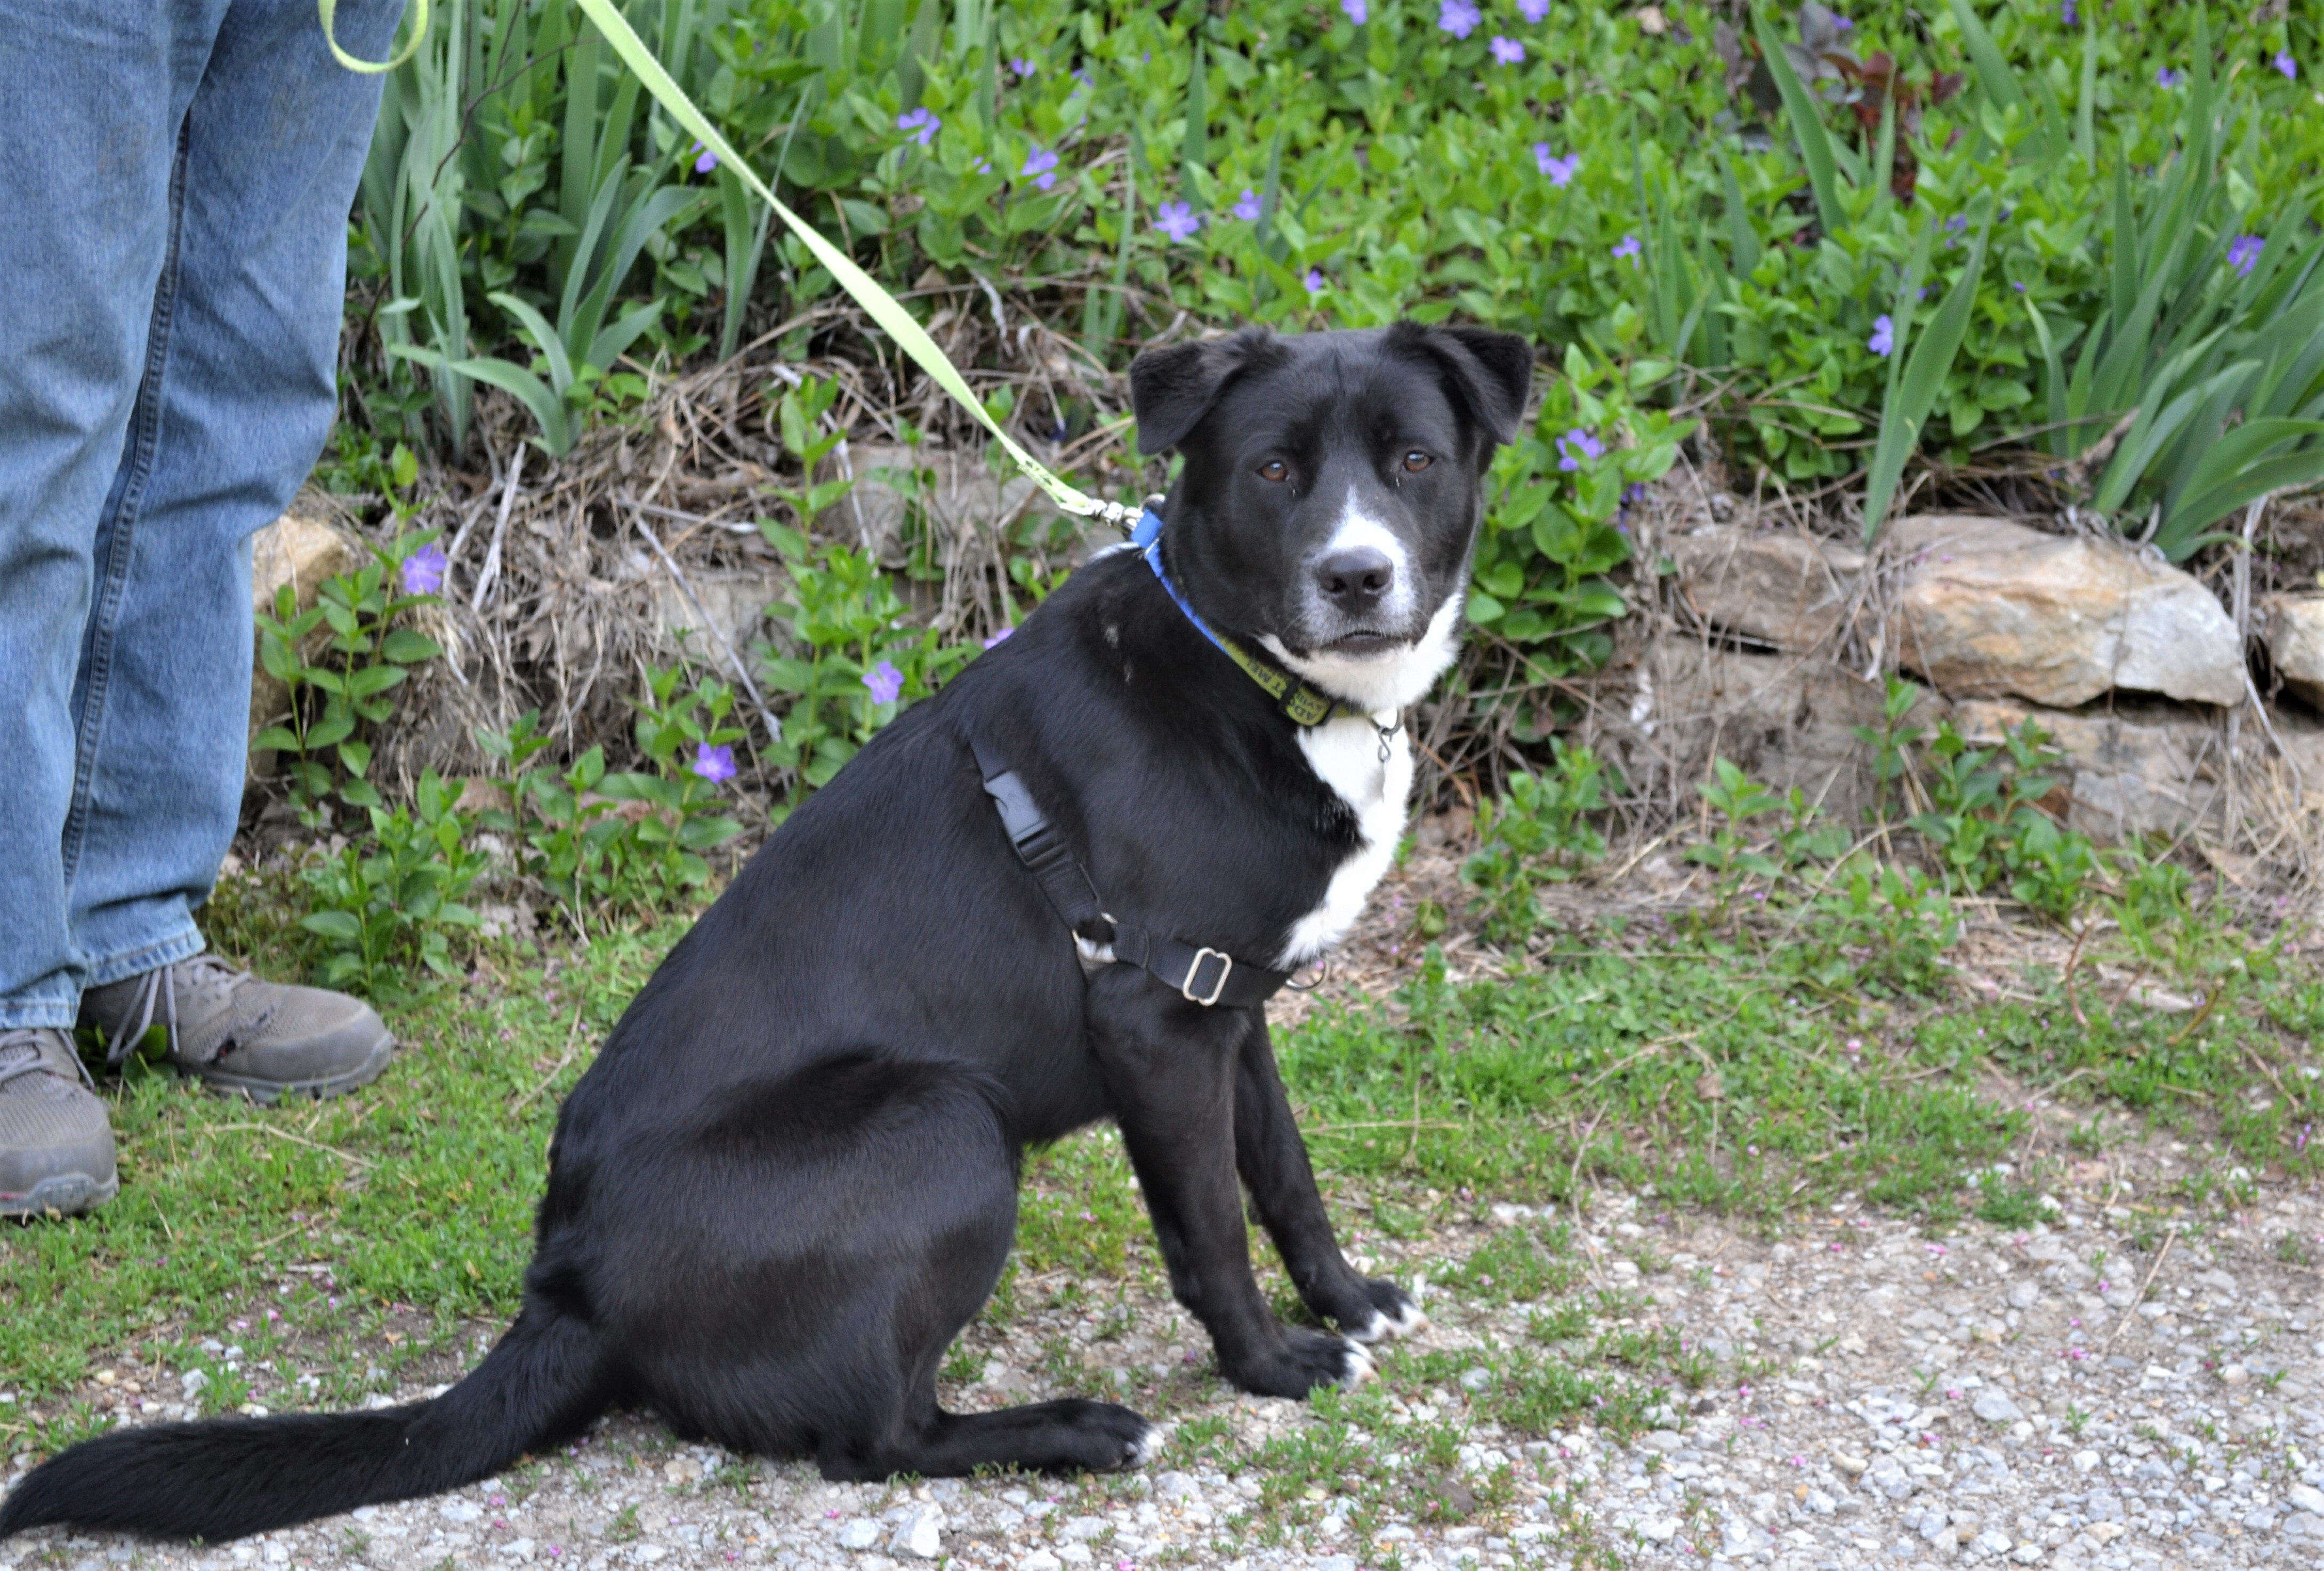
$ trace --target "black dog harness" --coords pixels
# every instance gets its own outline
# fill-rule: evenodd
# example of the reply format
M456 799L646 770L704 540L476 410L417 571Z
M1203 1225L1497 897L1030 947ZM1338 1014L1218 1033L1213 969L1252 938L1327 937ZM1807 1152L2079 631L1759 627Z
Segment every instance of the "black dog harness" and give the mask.
M1118 920L1104 911L1088 874L1032 797L1023 781L982 737L970 739L985 790L994 800L1007 834L1084 952L1102 963L1108 959L1139 966L1197 1005L1246 1008L1260 1004L1288 983L1289 974L1240 961L1218 948L1194 945ZM1164 570L1158 550L1163 522L1149 501L1131 540L1176 605L1202 633L1275 699L1288 717L1304 728L1360 711L1333 701L1213 632L1187 605ZM1375 724L1382 737L1383 759L1392 730Z
M1011 843L1082 947L1098 959L1131 963L1148 971L1192 1003L1204 1006L1252 1007L1263 1003L1286 984L1289 975L1239 961L1219 948L1194 945L1121 921L1104 912L1087 873L1035 801L1020 776L981 737L970 741L987 793L992 798Z

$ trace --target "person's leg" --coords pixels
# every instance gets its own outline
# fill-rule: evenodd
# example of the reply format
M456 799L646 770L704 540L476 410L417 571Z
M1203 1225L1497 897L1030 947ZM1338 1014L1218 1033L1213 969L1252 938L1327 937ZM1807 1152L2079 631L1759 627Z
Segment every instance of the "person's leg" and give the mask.
M9 216L0 226L0 1027L72 1027L88 957L73 943L61 848L73 800L76 756L74 680L94 596L97 522L115 486L140 388L166 335L167 298L156 298L177 231L178 133L208 57L216 21L195 5L119 5L88 0L0 0L0 206Z
M96 540L97 596L86 625L73 702L76 778L60 839L70 933L94 989L187 958L203 947L192 912L206 899L235 827L244 777L253 635L248 537L277 516L311 469L330 426L345 280L346 217L378 110L380 78L345 71L328 54L312 0L231 0L183 118L174 254L161 273L143 383ZM377 59L388 50L403 0L341 0L336 29L350 51Z
M204 955L193 912L208 896L235 827L244 776L251 658L250 535L279 514L315 463L334 416L347 215L379 109L380 78L345 70L331 58L309 0L230 0L181 128L175 249L160 283L159 334L97 538L98 587L74 689L77 774L61 846L70 935L88 968L78 1020L103 1031L116 1059L159 1024L173 1063L217 1088L270 1101L287 1092L327 1095L369 1081L383 1068L394 1044L375 1012L338 993L262 982ZM404 0L340 0L336 28L344 47L373 59L388 50Z

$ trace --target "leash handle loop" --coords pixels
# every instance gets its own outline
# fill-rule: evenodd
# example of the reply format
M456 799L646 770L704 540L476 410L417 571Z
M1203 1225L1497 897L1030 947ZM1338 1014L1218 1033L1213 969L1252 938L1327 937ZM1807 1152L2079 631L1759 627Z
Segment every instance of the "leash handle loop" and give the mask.
M414 58L426 36L429 17L429 0L414 0L411 32L404 48L386 60L375 62L363 60L350 54L339 44L335 36L335 13L337 0L318 0L318 14L327 46L338 63L348 71L359 74L376 75L393 71Z

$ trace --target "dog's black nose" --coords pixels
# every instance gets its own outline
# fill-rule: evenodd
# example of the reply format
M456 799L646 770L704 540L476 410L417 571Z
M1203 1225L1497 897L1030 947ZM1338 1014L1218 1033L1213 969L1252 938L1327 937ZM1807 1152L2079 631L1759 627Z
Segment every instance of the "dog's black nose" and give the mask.
M1386 596L1394 584L1394 566L1388 555L1375 548L1359 547L1332 552L1322 559L1314 568L1316 582L1329 601L1345 607L1360 607L1374 604Z

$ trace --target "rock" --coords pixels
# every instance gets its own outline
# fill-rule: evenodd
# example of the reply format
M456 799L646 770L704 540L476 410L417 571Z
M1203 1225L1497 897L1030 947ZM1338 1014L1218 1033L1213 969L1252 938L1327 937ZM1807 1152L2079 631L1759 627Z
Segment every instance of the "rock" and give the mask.
M1059 1531L1059 1537L1071 1541L1085 1540L1103 1534L1111 1525L1103 1518L1085 1515L1074 1518L1065 1522Z
M821 533L875 552L890 568L902 568L915 548L931 550L937 564L949 565L965 549L974 549L977 539L1012 523L1030 512L1055 513L1033 481L1019 474L1002 481L986 462L982 448L959 450L884 443L852 443L831 457L825 478L852 473L856 483L849 493L817 519Z
M890 1548L897 1553L921 1559L936 1559L942 1554L941 1533L946 1520L943 1509L932 1504L919 1504L908 1508L898 1522L890 1541Z
M1358 1571L1358 1564L1353 1557L1346 1554L1333 1554L1316 1557L1310 1562L1313 1571Z
M1201 1501L1201 1489L1195 1479L1182 1471L1166 1470L1154 1478L1154 1491L1157 1496L1164 1500Z
M1638 1442L1641 1446L1666 1454L1674 1453L1683 1448L1685 1443L1683 1437L1674 1430L1658 1429L1643 1436Z
M1481 1392L1493 1384L1494 1377L1490 1370L1481 1366L1474 1366L1463 1371L1459 1378L1460 1383L1464 1389L1471 1392Z
M1900 659L1941 688L1969 697L2009 694L2061 708L2080 705L2116 688L2224 706L2243 701L2246 679L2240 641L2218 598L2189 575L2109 541L2048 534L1999 520L1939 515L1906 518L1892 532L1893 549L1906 564L1898 610Z
M1057 1556L1046 1549L1038 1549L1017 1561L1017 1571L1061 1571L1062 1563Z
M1639 657L1628 705L1615 709L1606 727L1607 752L1637 789L1651 794L1658 779L1674 770L1687 789L1709 774L1711 755L1722 756L1780 791L1796 786L1830 818L1852 818L1872 804L1872 753L1855 735L1855 728L1881 724L1883 688L1825 661L1704 648L1698 642L1674 638L1656 641ZM1924 696L1904 722L1931 733L1948 707Z
M2311 704L2324 708L2324 595L2281 595L2264 597L2259 605L2264 636L2273 668L2289 689Z
M2312 1516L2324 1517L2324 1490L2310 1483L2294 1483L2284 1492L2284 1498L2290 1505Z
M1798 532L1765 531L1715 524L1667 541L1682 598L1710 627L1792 652L1802 652L1826 642L1840 629L1849 597L1866 562L1861 551Z
M788 578L776 566L729 570L687 566L682 587L658 557L652 560L649 576L654 620L673 650L682 648L696 661L731 683L733 670L727 649L748 661L751 647L767 635L767 606L788 594Z
M1988 1528L1977 1534L1967 1547L1974 1553L1982 1557L2000 1556L2007 1553L2014 1547L2008 1536L1997 1529Z
M859 1518L844 1522L836 1535L836 1541L842 1548L859 1551L869 1549L880 1541L882 1530L881 1523L872 1519Z
M251 587L254 609L268 615L275 613L279 589L290 587L299 611L312 609L322 582L357 566L369 555L359 540L334 522L327 504L314 494L302 492L279 519L252 536ZM249 720L251 735L285 717L288 710L288 688L254 661ZM254 775L272 772L273 754L253 754L251 768ZM310 639L309 657L321 648L327 635L319 630Z
M2036 722L2063 754L2071 774L2063 783L2068 827L2107 839L2149 831L2174 832L2218 812L2219 797L2212 775L2218 739L2216 723L2164 705L2133 702L2113 714L2067 714L2002 700L1964 700L1952 707L1952 723L1964 738L1980 746L1997 746L2007 734L2031 720Z
M1987 1389L1978 1393L1972 1404L1972 1410L1978 1419L1989 1423L2013 1423L2023 1419L2023 1411L2011 1399L1997 1390Z

